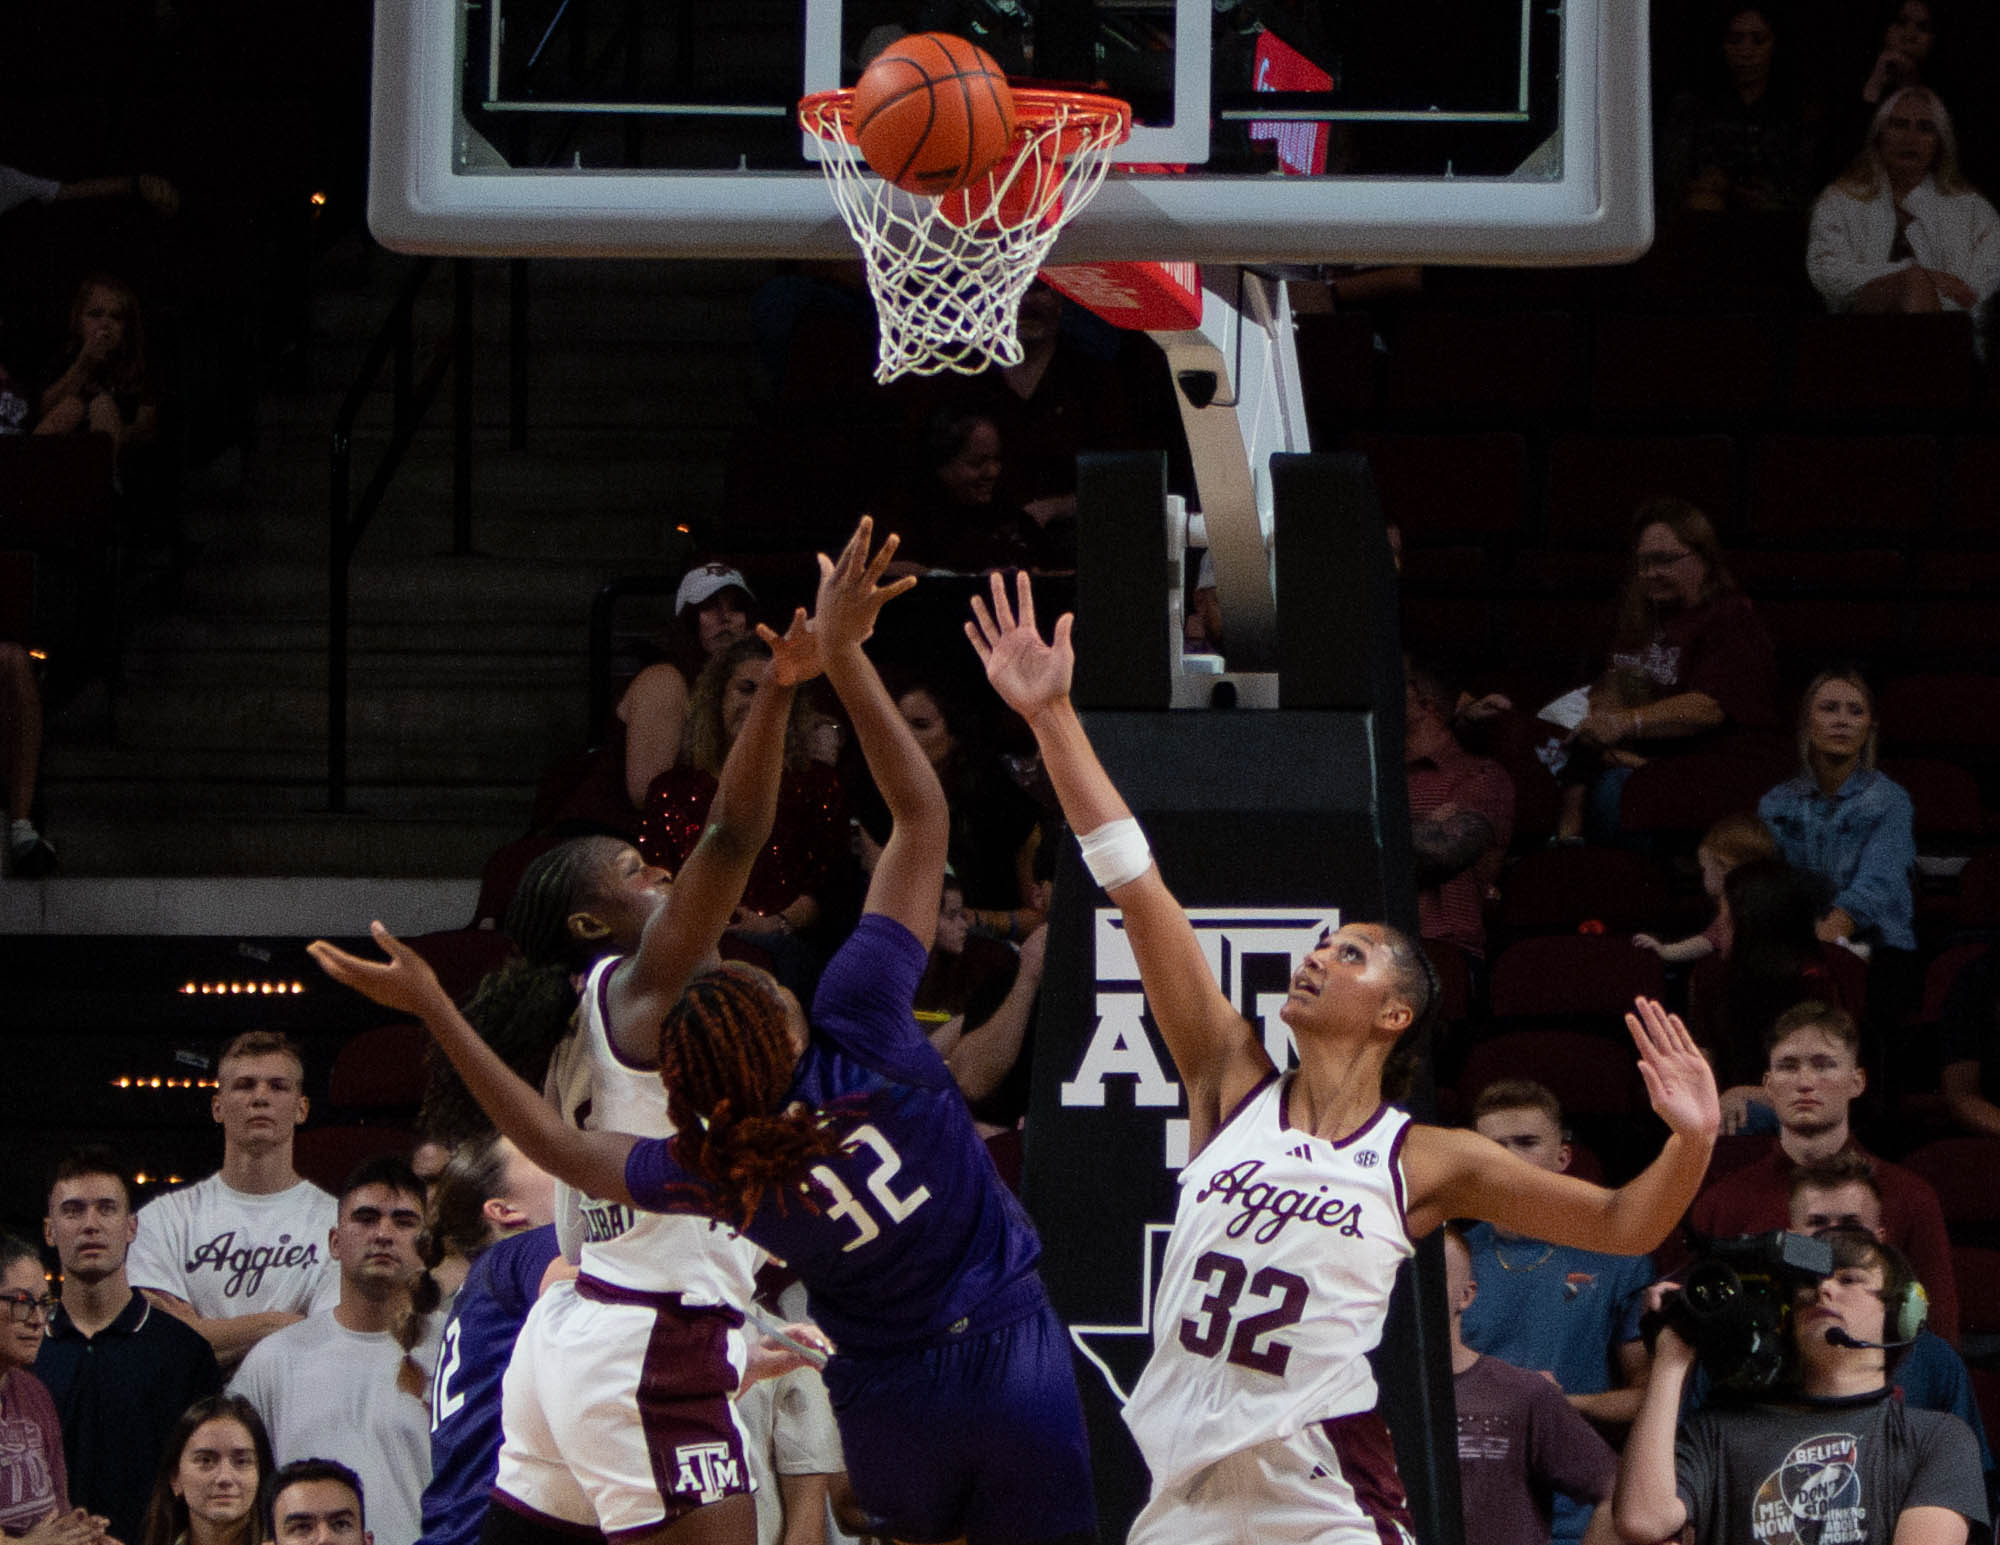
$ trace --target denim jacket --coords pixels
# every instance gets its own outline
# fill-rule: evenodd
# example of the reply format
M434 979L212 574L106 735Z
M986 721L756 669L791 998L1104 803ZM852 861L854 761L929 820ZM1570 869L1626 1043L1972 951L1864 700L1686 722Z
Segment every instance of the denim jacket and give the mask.
M1769 790L1759 802L1758 813L1772 831L1787 862L1825 877L1836 889L1833 904L1856 920L1857 938L1908 951L1916 947L1911 875L1916 859L1912 803L1906 791L1879 771L1858 768L1833 795L1822 794L1812 776L1799 775Z

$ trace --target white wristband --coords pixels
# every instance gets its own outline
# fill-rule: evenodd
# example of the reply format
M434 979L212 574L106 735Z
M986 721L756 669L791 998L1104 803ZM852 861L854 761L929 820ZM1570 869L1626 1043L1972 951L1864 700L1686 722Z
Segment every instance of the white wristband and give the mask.
M1129 884L1142 876L1152 864L1151 849L1137 818L1128 817L1109 822L1087 833L1079 833L1078 840L1083 859L1098 885L1107 891Z

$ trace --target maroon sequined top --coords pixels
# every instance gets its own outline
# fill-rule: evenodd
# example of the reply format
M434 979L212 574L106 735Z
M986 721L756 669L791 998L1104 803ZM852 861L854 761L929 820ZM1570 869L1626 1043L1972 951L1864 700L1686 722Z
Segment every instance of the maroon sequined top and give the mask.
M771 841L755 863L743 897L743 906L763 914L775 913L800 895L817 896L834 865L848 853L847 806L836 775L816 762L801 770L788 769L782 777ZM660 775L648 789L637 845L646 859L677 873L704 831L717 784L713 775L683 764Z

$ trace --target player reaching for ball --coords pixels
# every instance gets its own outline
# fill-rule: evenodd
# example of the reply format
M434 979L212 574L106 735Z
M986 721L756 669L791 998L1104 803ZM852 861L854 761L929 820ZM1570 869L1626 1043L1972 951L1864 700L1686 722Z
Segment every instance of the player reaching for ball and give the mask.
M857 585L848 564L825 561L813 624L827 641L820 664L842 701L894 820L858 928L825 970L809 1023L796 999L764 972L733 965L697 978L661 1024L661 1069L678 1135L666 1141L571 1127L478 1038L416 954L375 925L387 962L364 961L319 941L311 950L329 976L423 1020L490 1117L532 1160L590 1194L649 1211L705 1214L726 1221L788 1263L806 1285L813 1317L839 1347L825 1370L857 1501L899 1541L1037 1542L1090 1533L1095 1517L1083 1423L1066 1338L1034 1267L1041 1247L1030 1222L997 1176L944 1062L919 1032L912 1005L937 920L949 819L938 779L859 645L888 591L874 587L893 538Z
M1366 1355L1379 1343L1395 1273L1418 1239L1452 1217L1477 1217L1563 1244L1632 1255L1652 1250L1681 1216L1703 1177L1721 1117L1712 1074L1679 1020L1645 998L1627 1018L1652 1106L1672 1130L1659 1157L1628 1185L1612 1191L1534 1167L1477 1133L1418 1124L1383 1101L1382 1073L1393 1049L1423 1032L1438 988L1420 945L1381 923L1348 924L1324 937L1296 972L1280 1016L1296 1040L1299 1068L1280 1074L1255 1030L1219 991L1189 921L1152 862L1146 839L1093 751L1070 699L1071 617L1058 619L1051 643L1039 637L1025 575L1014 607L996 574L990 607L977 599L967 631L995 689L1028 723L1091 872L1120 908L1152 1012L1187 1088L1191 1150L1153 1312L1156 1348L1124 1414L1152 1471L1152 1497L1131 1531L1132 1545L1186 1545L1241 1538L1365 1545L1407 1538L1411 1525ZM1323 1200L1302 1213L1257 1212L1279 1191Z

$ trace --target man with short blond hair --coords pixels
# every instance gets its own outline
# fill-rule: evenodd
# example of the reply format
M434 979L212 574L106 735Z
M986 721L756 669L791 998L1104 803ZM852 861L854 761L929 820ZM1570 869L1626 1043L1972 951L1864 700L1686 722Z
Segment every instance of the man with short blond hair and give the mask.
M1810 1000L1780 1014L1765 1037L1767 1064L1762 1085L1779 1121L1779 1132L1767 1154L1729 1174L1700 1193L1689 1213L1689 1230L1701 1239L1727 1238L1787 1227L1792 1175L1797 1168L1850 1152L1870 1161L1882 1206L1882 1238L1907 1255L1930 1296L1932 1330L1954 1344L1958 1335L1958 1306L1948 1237L1940 1203L1933 1188L1916 1173L1869 1155L1853 1137L1849 1121L1850 1106L1866 1089L1866 1074L1859 1062L1860 1034L1852 1016L1836 1006Z
M303 1059L294 1042L274 1031L251 1031L232 1039L217 1061L219 1087L211 1100L212 1119L224 1130L223 1164L217 1173L190 1187L157 1198L142 1208L127 1269L133 1285L204 1335L224 1368L233 1367L260 1339L338 1300L339 1278L326 1256L326 1239L338 1220L334 1197L299 1176L293 1165L293 1136L308 1114L309 1102L303 1091Z

